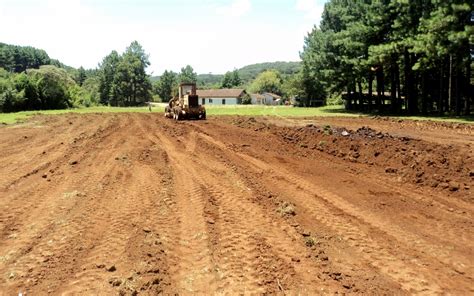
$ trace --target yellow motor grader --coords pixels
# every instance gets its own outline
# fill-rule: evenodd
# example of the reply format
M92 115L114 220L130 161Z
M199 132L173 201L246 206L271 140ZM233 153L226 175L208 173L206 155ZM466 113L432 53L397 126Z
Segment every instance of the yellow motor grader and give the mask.
M191 119L199 119L203 120L206 119L206 111L204 106L199 104L199 98L196 92L196 83L183 83L179 85L179 96L171 99L168 105L165 109L165 116L176 120Z

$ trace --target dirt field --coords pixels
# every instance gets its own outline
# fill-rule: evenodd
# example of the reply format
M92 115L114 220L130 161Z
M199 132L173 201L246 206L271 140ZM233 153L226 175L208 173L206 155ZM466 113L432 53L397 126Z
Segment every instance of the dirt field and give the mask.
M85 294L196 294L200 293L257 294L270 293L307 294L452 294L465 295L474 293L474 125L469 125L360 118L288 119L282 118L214 117L204 121L175 122L155 113L42 116L23 124L0 127L0 295Z

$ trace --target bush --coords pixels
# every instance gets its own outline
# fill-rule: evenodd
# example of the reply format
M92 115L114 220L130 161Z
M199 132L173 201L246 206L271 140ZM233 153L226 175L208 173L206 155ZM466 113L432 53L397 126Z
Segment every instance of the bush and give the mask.
M242 98L242 104L246 105L251 104L251 98L249 94L245 94Z
M327 98L326 103L326 104L331 106L338 105L342 105L344 102L341 94L333 93Z

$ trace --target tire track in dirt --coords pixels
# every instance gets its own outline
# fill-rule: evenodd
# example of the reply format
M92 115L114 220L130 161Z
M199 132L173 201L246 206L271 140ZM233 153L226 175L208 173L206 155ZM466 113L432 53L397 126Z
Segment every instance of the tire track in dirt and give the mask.
M99 131L102 126L109 127L117 118L110 117L103 119L103 122L98 123L94 120L88 121L81 121L77 119L67 119L70 117L57 117L58 119L54 121L52 127L40 127L36 132L26 131L24 135L16 146L10 143L11 137L9 134L5 134L6 142L11 144L7 146L0 146L1 151L0 160L2 164L14 164L14 168L10 172L7 178L0 180L3 182L9 182L4 184L0 184L0 188L12 186L16 184L22 180L38 173L43 167L40 165L32 170L31 165L32 160L36 162L43 159L43 163L49 164L59 160L57 154L61 156L67 155L74 146L77 146L91 137L99 124ZM45 133L50 135L54 134L54 140L49 136L40 136L42 129L48 129ZM24 148L22 144L28 144L28 154L24 154ZM43 119L44 122L51 122L52 120ZM9 147L15 147L18 149L12 149ZM41 120L38 124L42 124Z
M8 194L8 201L5 201L2 206L9 208L10 211L14 211L17 216L21 216L24 220L25 217L30 211L32 205L38 206L38 200L29 198L31 192L42 191L47 187L48 191L51 184L44 182L39 186L36 184L30 184L25 180L25 184L19 184L27 188L13 191L17 188L3 188L2 191L6 194ZM19 182L23 182L23 179L32 177L36 174L46 173L58 178L62 181L62 171L69 170L71 166L68 162L73 158L77 161L82 159L73 156L78 147L68 147L65 152L61 152L59 156L55 156L46 163L41 165L23 177L13 180L9 187L14 187ZM85 148L90 149L93 143L92 141L85 142ZM9 205L19 203L18 207L22 209L10 208ZM52 168L49 172L45 171L52 166ZM15 210L22 210L26 212L19 212ZM50 182L50 179L44 181ZM41 198L39 202L44 201ZM37 174L35 177L40 178ZM43 173L39 171L43 169ZM73 180L69 182L76 182ZM110 125L106 125L110 128ZM0 217L3 221L2 216Z
M308 278L306 274L317 273L312 264L301 264L295 268L293 260L302 256L307 251L304 246L298 247L297 235L292 228L276 223L251 203L247 192L242 188L236 187L235 182L240 183L238 176L229 172L228 168L211 158L205 158L201 156L189 157L187 152L195 150L188 148L196 145L196 133L191 131L186 136L180 137L178 142L181 147L171 149L177 154L177 158L182 161L181 166L186 167L193 177L201 186L201 193L208 197L204 212L209 226L212 254L218 272L218 282L217 293L244 293L250 291L261 293L270 292L277 292L284 286L290 291L307 293L314 289L314 278ZM334 287L320 282L320 290L335 291ZM173 145L169 140L166 147ZM167 142L164 138L160 142ZM215 211L208 211L209 207ZM184 151L179 155L180 150Z
M423 239L418 235L413 235L411 232L396 226L392 223L388 224L382 221L375 213L371 213L356 206L351 206L351 201L346 199L329 195L329 200L338 208L345 209L350 214L356 216L360 219L366 217L370 220L372 220L371 224L380 225L388 229L387 233L397 233L398 239L407 237L408 241L407 245L416 245L419 251L423 254L427 248L429 253L434 253L432 255L445 264L453 266L456 272L463 273L467 272L469 267L462 263L469 262L468 258L464 257L453 257L450 249L436 245L431 244L429 240ZM448 208L431 199L404 189L401 194L406 198L425 202L431 206L438 205L446 214L454 212L453 208ZM269 168L262 164L257 162L257 166L264 170L268 170L270 174L274 174L276 178L284 180L286 175L290 177L294 175L287 171L283 170L281 166ZM461 202L467 207L466 211L459 210L454 214L458 215L459 221L469 222L470 218L469 210L473 209L471 205L459 200L454 200L455 204ZM436 228L430 228L431 235L436 232L438 242L448 235L449 237L450 228L443 228L438 224ZM369 177L367 183L371 183L373 179L379 180L381 186L389 187L391 193L403 190L399 186L397 187L391 185L386 181L376 175ZM319 189L321 191L321 187L317 188L308 183L304 186L307 192L312 192ZM299 175L288 181L287 183L296 184L303 179ZM226 146L222 143L216 144L225 150ZM327 190L320 194L324 197L328 195ZM465 240L466 244L470 239ZM458 235L456 240L460 240ZM461 213L459 216L458 211ZM332 165L336 165L334 162ZM441 199L446 200L446 198Z
M385 174L382 170L367 171L367 166L363 164L355 164L348 166L346 161L324 153L314 152L304 158L305 164L299 168L297 159L291 161L293 167L288 163L283 166L287 168L300 178L302 176L312 180L316 179L324 183L324 187L330 188L334 192L342 192L341 203L356 204L358 208L368 208L366 212L372 213L382 219L386 219L386 213L380 214L378 209L387 210L395 205L398 211L399 219L388 222L408 233L413 233L423 238L420 248L424 248L423 243L436 244L439 251L450 254L445 256L446 260L450 260L462 268L456 271L464 272L466 267L455 262L466 262L466 255L471 256L466 249L472 239L472 216L473 206L468 201L450 196L443 196L440 192L409 184L402 184L397 180ZM465 253L464 259L460 258L450 258L453 248ZM337 180L343 177L344 186L338 186L326 181L330 178ZM379 203L375 200L371 200L369 196L374 196L382 206L377 208L375 205ZM270 160L271 164L280 159L274 155ZM351 197L347 194L351 187L354 192ZM321 171L325 172L326 178L321 178ZM453 232L453 228L467 230ZM357 182L353 180L361 180L365 184L361 186L361 181ZM318 166L319 170L314 168L310 165ZM425 228L426 223L431 226ZM360 186L351 185L356 184Z
M387 191L396 192L408 198L416 200L426 204L430 204L436 208L443 210L447 213L453 213L452 208L457 208L461 211L471 212L474 211L474 205L464 200L456 198L448 197L436 192L432 192L428 195L425 193L419 193L411 188L407 189L397 181L398 184L392 184L395 178L388 176L384 176L384 173L381 172L371 173L370 178L365 178L369 183L374 181L382 187L386 187ZM318 154L318 159L324 158L326 160L333 166L339 170L353 174L354 168L352 167L348 168L346 163L341 164L334 160L334 156L325 155ZM471 221L471 216L467 218ZM464 215L460 218L466 218Z
M215 290L216 276L215 269L212 261L207 224L203 215L205 203L205 195L202 187L190 171L187 159L182 157L167 138L143 122L141 129L155 145L160 145L166 155L166 159L170 171L169 176L172 180L174 192L172 196L174 199L172 204L177 226L169 235L167 246L167 257L170 262L170 275L174 283L174 292L191 293L202 293ZM191 141L190 145L187 145L187 154L193 154L195 150L195 142ZM152 121L153 117L147 117L148 121Z
M92 292L112 291L112 286L117 286L123 291L132 292L141 289L147 289L160 290L159 285L165 279L156 273L163 272L162 266L154 266L162 260L160 246L159 233L153 220L158 210L157 203L161 192L153 183L154 179L160 184L161 177L151 168L149 163L145 167L140 164L141 150L137 152L128 146L125 161L125 168L121 165L116 165L103 183L107 184L102 195L115 197L113 204L101 204L101 208L94 210L99 214L91 220L98 221L97 225L93 225L87 232L92 233L94 238L100 238L80 263L84 271L76 273L74 281L70 281L64 291L72 294L85 291ZM141 244L151 252L135 254L135 250L130 250L126 248L134 237L139 237L143 240ZM142 143L146 146L147 141L141 136L126 140L127 145ZM130 130L135 130L139 127L134 117ZM146 155L161 152L145 148ZM123 258L142 259L138 262L129 262ZM112 265L114 270L112 274L104 272L104 267L110 271ZM143 282L147 274L153 278ZM130 271L130 266L134 266L134 272ZM146 236L139 235L145 231Z
M92 172L83 177L76 180L59 180L67 183L52 191L46 186L36 194L28 197L25 210L28 210L28 205L37 202L34 206L37 209L31 213L31 218L27 219L29 215L24 215L23 225L35 225L32 235L29 231L24 231L25 227L20 225L18 229L23 231L19 232L24 236L15 241L11 241L15 246L17 256L9 256L9 264L15 264L16 268L22 277L36 273L40 273L35 282L26 284L37 285L38 279L47 279L45 268L48 269L55 265L58 259L64 260L65 252L67 257L71 259L68 253L71 253L70 238L82 235L83 231L73 229L77 225L84 225L88 220L82 220L84 213L94 213L94 207L87 207L80 217L75 221L71 219L78 208L84 210L83 205L88 206L89 198L85 198L87 190L78 191L73 188L81 188L80 184L93 183L90 178L95 174ZM38 265L38 259L42 267L36 270L32 270L29 266ZM0 250L8 250L14 249L6 245ZM100 153L91 159L93 163ZM42 219L36 222L37 217L46 217ZM42 198L39 203L35 195ZM72 190L64 193L64 188ZM84 158L80 160L86 162ZM92 201L95 196L91 196Z
M176 282L180 284L178 289L186 293L192 292L207 293L214 291L233 291L236 282L228 283L223 280L229 274L224 274L222 267L215 262L215 252L219 251L216 245L212 245L218 238L209 230L215 226L216 221L210 221L206 209L211 201L214 205L218 203L215 193L210 192L207 183L199 174L206 172L203 167L198 173L194 168L194 159L187 156L186 152L192 154L195 149L195 134L191 132L189 145L183 143L185 137L179 137L178 148L169 140L160 135L156 135L158 143L163 143L165 147L169 149L170 161L175 169L184 168L184 171L173 173L178 179L175 183L177 188L186 186L190 189L180 193L176 194L185 198L178 198L178 208L183 216L180 220L183 229L180 234L180 240L184 247L191 245L188 253L178 248L174 255L180 259L172 273L176 275ZM233 266L234 276L238 278L239 285L246 284L249 279L256 281L259 277L244 276L240 270L242 265L235 262L229 264ZM227 246L235 251L237 247L233 246L232 243L243 243L243 239L239 237L240 231L233 230L224 232L232 235ZM242 253L233 254L235 260L242 260ZM234 228L242 227L237 223L232 223L233 221L226 219ZM202 279L203 271L211 276ZM194 221L186 222L189 217L193 217ZM243 289L254 288L253 286L244 286ZM194 241L188 238L194 234ZM255 268L247 268L253 273ZM194 223L192 228L188 223ZM191 204L192 212L188 209ZM199 242L201 246L195 247ZM205 262L204 266L200 261ZM191 234L188 229L192 229Z
M410 266L395 256L396 252L389 252L385 246L383 247L364 233L362 229L331 211L332 206L374 227L378 228L385 225L379 221L373 221L369 220L356 209L347 204L341 204L339 199L336 195L332 194L327 191L311 185L311 190L307 189L310 185L286 171L282 171L281 167L276 170L268 164L248 155L240 153L235 153L241 158L245 160L254 167L254 170L267 172L281 180L288 180L284 186L270 179L265 181L270 182L281 191L286 192L288 187L295 187L300 191L304 191L306 198L299 198L299 205L308 210L312 214L313 218L319 221L328 227L333 229L348 241L347 243L358 250L371 264L400 283L405 290L420 293L441 293L442 289L433 281L428 280L418 268ZM228 150L227 146L207 135L201 134L204 139L223 150ZM391 235L397 235L398 240L403 242L405 240L401 234L389 228L382 230ZM325 203L332 204L329 207L323 203L319 203L316 199L323 199ZM415 241L409 240L405 243L409 245ZM438 253L437 255L445 256L447 255Z
M240 156L228 155L234 152L220 148L224 147L221 142L216 145L212 142L210 147L214 147L217 151L207 148L208 153L215 155L215 158L223 162L224 165L228 167L233 171L239 172L237 176L246 176L242 179L238 179L235 183L240 183L239 187L243 186L247 190L255 190L255 194L260 197L252 197L248 200L252 200L251 208L256 207L261 203L260 198L266 199L272 196L265 193L261 196L262 192L272 192L273 188L269 191L264 189L260 184L265 184L266 180L262 179L260 174L252 176L252 170L247 169L248 165L243 165L242 159L236 159ZM311 285L304 287L312 293L324 291L328 286L330 291L337 291L339 290L343 292L352 287L354 282L350 279L354 276L346 267L342 275L327 262L324 255L324 249L310 248L315 251L314 257L321 265L322 269L309 272L313 276ZM290 222L290 225L283 226L279 226L283 233L289 234L293 242L287 245L292 247L287 247L286 252L291 254L291 250L296 249L298 244L307 245L309 240L302 238L308 234L302 235L303 231L297 226L297 231L293 230L295 226L294 222ZM268 208L263 201L265 215L272 217L271 213L281 209L274 206L274 205ZM381 278L377 279L378 284L389 284L386 286L396 286L387 282L387 279ZM257 181L260 185L256 185L260 188L254 188L255 182L247 183L248 178L252 178ZM372 279L370 273L365 272L362 280L367 280ZM268 225L260 225L255 229L267 229L272 228ZM297 252L300 256L296 255L297 262L299 262L301 257L302 251ZM271 219L273 225L278 218L274 216ZM314 282L315 274L320 281ZM209 141L202 139L203 143L209 144ZM310 258L313 255L307 255L302 258ZM356 284L354 291L360 291ZM222 155L220 151L227 152ZM208 170L212 170L212 166L210 166ZM277 241L283 241L280 237ZM304 262L307 260L303 259L300 262ZM248 216L255 216L255 214L251 214ZM300 280L295 281L298 282L305 282ZM333 282L331 283L325 283L325 281ZM199 135L206 137L206 134ZM280 206L283 203L277 202ZM244 167L243 171L239 168ZM207 145L201 144L202 147ZM237 200L241 200L240 196ZM362 267L358 264L358 268ZM310 268L306 268L306 270L310 270ZM317 287L313 287L316 283ZM374 289L373 285L370 289ZM320 287L322 291L318 291ZM376 287L374 291L378 291ZM319 244L319 242L314 243Z
M206 226L206 222L202 214L204 210L204 196L200 186L189 172L187 163L176 151L170 141L159 135L142 127L151 140L157 144L162 144L166 152L174 180L176 210L179 216L178 218L179 236L175 237L174 248L169 250L170 272L178 291L185 293L204 293L207 291L215 290L215 270L212 262L211 253L209 246L209 239Z
M19 262L15 263L19 268L26 269L21 266L29 266L36 263L31 261L38 257L37 253L44 249L48 249L48 257L42 265L48 268L63 269L56 265L56 260L60 258L63 262L69 260L70 264L65 266L63 272L68 274L75 269L84 269L84 274L89 273L93 276L81 278L81 273L75 273L79 280L76 284L77 291L90 291L99 284L97 291L103 291L105 286L98 280L103 271L97 271L96 264L103 264L97 261L90 264L77 264L74 256L78 252L84 257L96 259L103 254L108 254L116 250L113 246L120 248L123 239L127 237L122 234L123 218L132 216L139 217L141 213L137 210L138 206L142 211L153 212L151 206L145 203L146 207L143 207L142 201L138 199L130 199L127 193L121 193L121 186L133 182L140 184L138 188L149 188L150 184L141 184L140 180L147 180L148 176L137 180L129 178L131 174L143 175L140 170L129 172L129 176L121 172L125 163L120 163L120 159L112 159L115 153L120 154L123 150L122 142L125 138L118 138L110 143L110 147L116 147L103 152L109 155L110 160L99 174L92 172L85 174L89 176L78 181L91 185L98 181L97 186L93 186L86 198L80 198L81 204L75 203L71 213L69 206L64 215L57 212L48 213L53 218L64 217L64 222L62 226L52 227L45 222L45 232L39 235L41 239L35 242L35 248L27 247L28 251L32 250L32 256L19 258ZM102 200L102 196L110 196L130 202L124 204L126 211L116 207L110 215L110 204L107 204L107 200ZM38 272L43 273L38 276L43 282L54 279L54 274L44 274L44 269L39 268ZM139 198L150 195L149 191L144 192L130 185L132 191ZM97 240L104 242L92 246L85 244L84 241ZM57 204L50 205L57 210L64 209L64 204ZM99 153L89 160L94 163L97 157L101 158L105 157ZM87 249L92 247L96 249L95 257ZM86 157L79 162L86 163ZM128 126L134 127L129 121ZM54 285L49 290L54 291ZM77 246L77 250L70 249ZM55 245L50 245L51 240ZM94 224L88 222L94 220ZM128 228L123 228L124 232ZM49 236L50 231L53 235Z
M6 227L17 228L21 226L17 223L31 223L28 219L32 217L38 217L38 213L34 209L42 209L44 205L49 206L51 209L55 202L50 198L46 198L50 195L39 193L45 191L53 195L60 196L62 192L51 192L51 185L64 181L79 184L76 180L63 180L62 174L66 171L69 171L71 167L70 163L72 158L76 161L81 160L80 157L73 156L78 149L77 145L71 145L62 150L55 153L44 163L40 165L25 175L19 178L13 179L7 187L0 190L8 199L3 201L1 208L5 209L0 212L0 219L4 227L0 233L4 233ZM90 136L88 137L82 137L83 147L89 149L94 145L93 141L96 137ZM108 136L112 133L113 123L109 120L102 124L104 130L109 130L104 136ZM31 178L39 178L43 174L42 182L39 186L35 182L31 182ZM31 197L44 195L38 199ZM11 219L14 217L23 217L20 219Z
M4 179L0 199L0 294L135 294L238 294L290 294L355 293L384 294L409 293L420 294L472 294L473 265L469 258L472 233L472 204L468 201L449 197L413 186L399 188L387 177L378 177L376 169L333 159L317 152L311 158L295 157L289 143L272 142L278 138L270 132L235 127L225 119L190 122L173 122L147 114L65 116L58 120L43 119L44 128L35 130L29 125L10 131L0 130L15 147L10 150L12 156L0 155L5 164L0 167L0 173L18 165L17 171ZM30 141L34 146L31 163L16 158ZM285 203L296 208L295 217L278 211ZM433 216L433 224L418 230L430 218L423 216L412 226L416 214ZM388 204L379 209L370 204L372 200ZM48 141L45 131L58 133L52 141ZM352 180L339 189L333 182ZM290 149L280 155L269 150ZM41 179L43 171L51 181ZM311 246L307 244L307 237L314 240ZM404 206L401 198L410 200ZM332 170L325 174L316 170ZM395 213L387 213L393 205ZM41 149L49 149L44 156Z
M10 192L8 189L3 191L8 198L2 205L3 210L0 215L0 219L4 224L2 225L14 225L15 229L23 226L21 225L32 225L39 216L41 216L41 211L45 211L47 213L53 210L59 210L54 198L62 195L61 189L64 187L57 189L53 188L51 191L51 185L45 181L40 186L27 184L25 189ZM70 185L65 187L75 187L75 185L80 184L80 179L77 183L76 180L67 180ZM56 167L62 166L66 166L62 160L62 156L57 158ZM17 218L21 216L21 220ZM3 216L8 214L8 217Z

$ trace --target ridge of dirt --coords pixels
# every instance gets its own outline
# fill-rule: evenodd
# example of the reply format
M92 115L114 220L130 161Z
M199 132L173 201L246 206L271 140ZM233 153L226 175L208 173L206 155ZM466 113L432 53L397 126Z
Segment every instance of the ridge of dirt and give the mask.
M472 151L456 145L441 145L405 136L396 136L376 130L367 126L363 126L355 130L347 129L343 127L331 127L330 125L318 126L310 123L301 127L280 127L250 118L246 119L233 120L234 125L257 131L270 131L281 138L284 142L294 146L302 157L310 157L315 154L310 150L317 150L353 163L361 163L380 168L387 174L395 176L400 183L410 182L422 186L427 186L443 191L448 194L466 198L473 197L469 194L474 176L474 155ZM440 125L459 128L460 124L444 124ZM432 123L437 127L440 123ZM467 124L464 128L470 127Z

